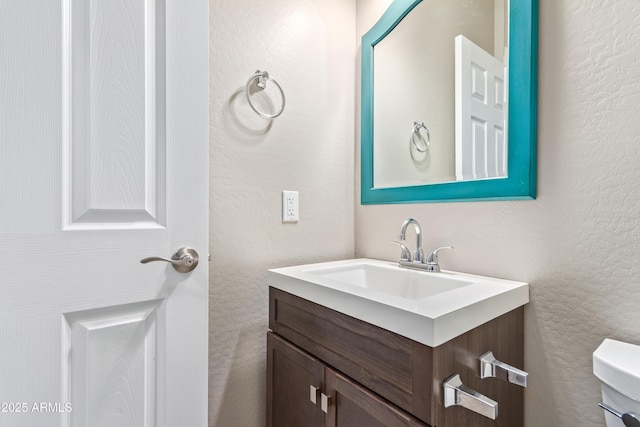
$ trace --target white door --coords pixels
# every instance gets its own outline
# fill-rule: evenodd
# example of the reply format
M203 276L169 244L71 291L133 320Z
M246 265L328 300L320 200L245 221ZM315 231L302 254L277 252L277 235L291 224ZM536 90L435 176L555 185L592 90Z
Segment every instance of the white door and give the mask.
M462 35L455 38L455 47L456 137L456 180L470 180L501 177L507 176L506 105L507 96L505 81L505 68L503 63Z
M205 426L207 421L207 333L208 93L208 2L204 0L0 0L0 427ZM153 256L169 257L180 247L192 247L200 254L200 263L191 273L178 273L166 262L139 263L142 258Z

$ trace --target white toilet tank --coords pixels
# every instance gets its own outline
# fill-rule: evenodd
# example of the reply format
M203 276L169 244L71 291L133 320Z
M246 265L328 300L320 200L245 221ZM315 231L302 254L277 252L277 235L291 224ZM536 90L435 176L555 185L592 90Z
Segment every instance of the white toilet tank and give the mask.
M602 381L602 396L603 402L621 413L634 412L640 415L640 346L606 338L593 354L593 373ZM624 427L622 420L614 415L605 411L606 427Z

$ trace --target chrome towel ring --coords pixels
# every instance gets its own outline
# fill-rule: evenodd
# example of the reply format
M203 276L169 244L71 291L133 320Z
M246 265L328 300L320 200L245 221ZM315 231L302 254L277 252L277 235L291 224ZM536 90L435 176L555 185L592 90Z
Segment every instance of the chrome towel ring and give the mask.
M426 152L429 148L430 144L430 135L429 130L423 122L419 123L414 121L411 136L410 138L411 142L417 151L422 153ZM420 129L424 129L426 133L426 140L420 137ZM416 135L423 142L419 145L416 141Z
M267 71L262 71L258 70L248 79L245 89L245 94L250 107L260 116L267 119L273 119L281 115L285 107L285 95L282 88L275 79L273 79ZM250 87L255 80L257 80L256 85L261 89L265 89L268 81L271 81L276 86L280 93L282 98L282 104L278 112L274 114L269 114L259 111L251 100L250 93Z

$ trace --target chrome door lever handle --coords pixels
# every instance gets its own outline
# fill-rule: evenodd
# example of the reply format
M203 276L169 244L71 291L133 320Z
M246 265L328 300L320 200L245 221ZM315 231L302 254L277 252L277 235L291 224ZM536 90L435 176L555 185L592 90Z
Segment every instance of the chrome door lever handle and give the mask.
M444 393L444 407L447 408L453 406L460 406L494 420L498 417L498 403L495 401L465 386L461 380L459 374L455 374L444 381L443 385Z
M498 378L523 387L527 387L527 381L528 373L524 371L507 364L496 359L491 351L490 351L480 356L480 376L482 379L492 377Z
M171 259L160 257L148 257L141 260L140 262L144 264L156 261L162 261L170 263L176 271L183 273L191 272L198 266L199 256L195 249L188 247L181 248L172 255Z

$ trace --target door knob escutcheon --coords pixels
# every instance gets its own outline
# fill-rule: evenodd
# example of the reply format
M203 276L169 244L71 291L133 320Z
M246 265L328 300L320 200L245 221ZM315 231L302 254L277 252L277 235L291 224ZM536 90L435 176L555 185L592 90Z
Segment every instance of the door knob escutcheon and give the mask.
M171 259L160 257L148 257L141 260L140 262L144 264L156 261L162 261L170 263L177 272L186 273L193 271L197 267L199 260L199 255L195 249L188 247L184 247L179 249L172 255Z

